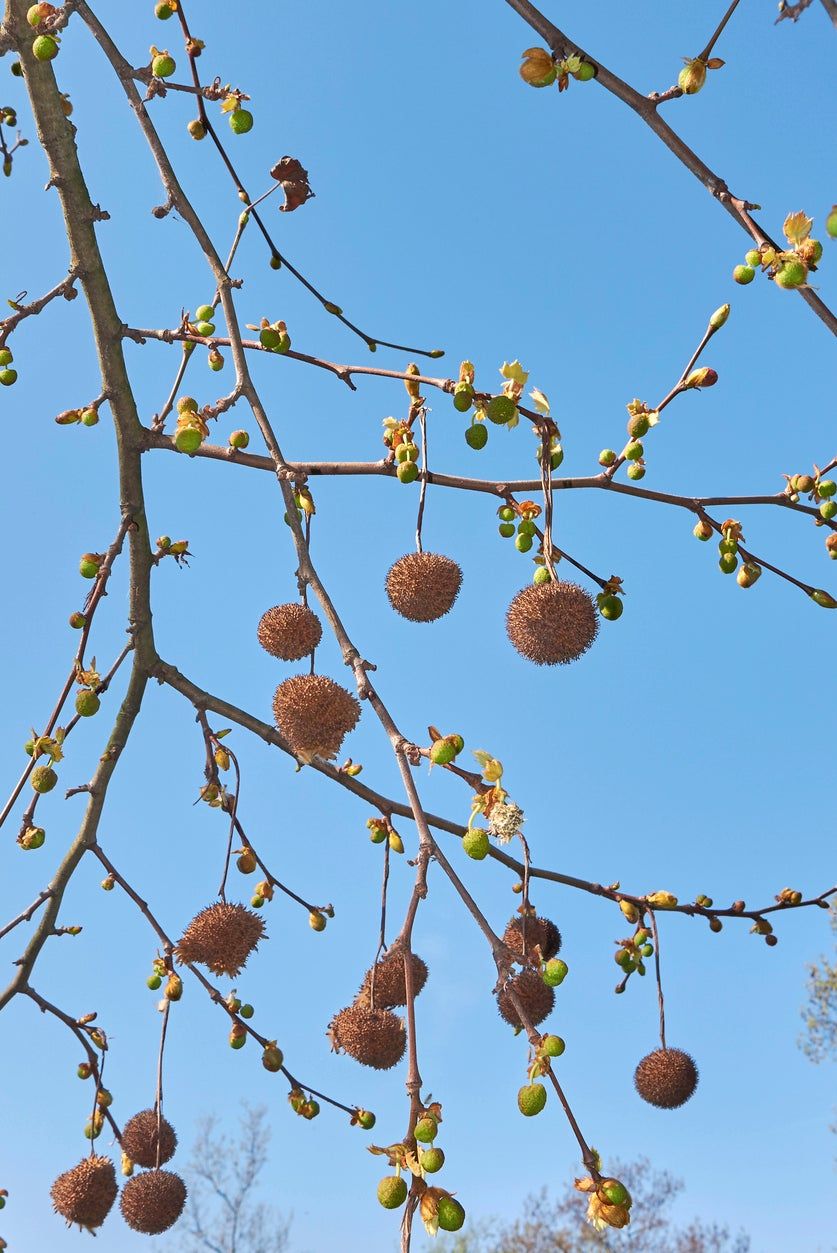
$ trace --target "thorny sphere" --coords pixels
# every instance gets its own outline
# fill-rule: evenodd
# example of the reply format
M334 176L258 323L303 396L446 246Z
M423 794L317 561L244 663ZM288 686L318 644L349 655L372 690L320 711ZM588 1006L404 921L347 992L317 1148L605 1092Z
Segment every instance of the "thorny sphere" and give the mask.
M215 973L236 977L265 934L265 926L260 916L242 905L217 902L203 909L190 923L175 948L175 953L180 963L199 963L206 966Z
M322 635L322 626L317 616L306 606L299 603L286 603L267 610L258 624L257 633L259 642L268 653L284 661L295 661L309 655L319 645Z
M539 974L531 970L525 970L513 978L498 995L498 1009L504 1020L514 1027L520 1029L524 1026L511 999L512 992L517 996L528 1019L534 1027L546 1019L553 1009L555 997L554 990L544 982Z
M386 591L393 609L406 619L416 622L429 622L437 620L449 612L458 596L462 580L462 573L458 564L446 556L425 552L407 554L396 561L386 576Z
M567 664L579 658L590 648L598 632L599 620L595 605L589 594L576 584L560 581L528 586L516 594L508 608L506 621L508 637L515 648L521 655L539 665Z
M641 1060L636 1069L634 1079L637 1092L647 1102L660 1108L671 1109L681 1106L694 1094L698 1081L698 1070L692 1057L682 1049L661 1048L650 1053Z
M390 1069L402 1059L406 1046L406 1034L403 1021L389 1010L367 1008L358 1002L338 1012L332 1021L327 1032L335 1051L343 1050L360 1063L381 1070Z
M156 1235L168 1230L178 1220L184 1209L187 1193L186 1187L179 1175L163 1170L152 1170L130 1178L123 1187L120 1199L120 1207L124 1218L129 1227L143 1234Z
M360 705L354 696L330 678L320 675L298 675L285 680L276 690L273 703L274 718L278 728L288 741L292 751L303 761L310 761L316 756L331 760L337 754L344 738L355 726L360 716Z
M560 932L557 927L551 920L537 916L514 916L507 926L503 936L504 943L520 956L532 954L535 948L539 947L542 960L547 961L556 956L560 950L562 941Z
M71 1169L59 1175L52 1185L51 1196L54 1208L70 1224L76 1224L92 1230L101 1226L110 1211L117 1196L117 1182L113 1163L108 1157L95 1155L84 1159Z
M123 1129L121 1146L123 1153L137 1165L144 1167L153 1167L163 1165L171 1159L177 1147L177 1136L170 1123L164 1117L160 1118L160 1155L158 1164L157 1157L158 1135L158 1121L156 1109L147 1109L136 1114L128 1120Z
M374 1004L377 1009L406 1005L407 999L404 969L404 953L399 949L391 949L374 969ZM410 954L410 960L414 995L418 995L425 985L428 975L427 964L417 954ZM370 969L366 974L356 1002L367 1006L371 1004L372 984L372 970Z

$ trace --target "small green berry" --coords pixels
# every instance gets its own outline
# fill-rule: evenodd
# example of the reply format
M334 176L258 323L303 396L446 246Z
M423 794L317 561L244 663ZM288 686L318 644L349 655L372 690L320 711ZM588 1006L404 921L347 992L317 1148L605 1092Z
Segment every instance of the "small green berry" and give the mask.
M406 461L399 464L396 471L398 479L402 483L408 484L414 482L418 477L418 469L415 463L411 461Z
M419 1152L419 1164L426 1173L435 1173L439 1171L444 1164L445 1156L442 1149L435 1147Z
M497 512L500 519L505 522L514 521L516 517L515 510L510 506L501 506Z
M100 569L101 563L100 559L95 554L85 554L80 561L79 566L79 572L83 578L94 579L98 574Z
M37 766L32 772L30 776L30 783L35 792L41 794L45 794L51 791L56 785L58 781L58 776L54 769L49 766Z
M268 1044L263 1051L262 1058L262 1064L265 1069L272 1073L278 1072L282 1067L284 1059L282 1052L274 1042Z
M756 269L761 265L761 252L755 249L750 249L745 255L745 260L746 266Z
M421 1143L432 1143L438 1132L438 1125L436 1119L431 1115L425 1115L417 1121L413 1133L416 1140Z
M803 285L807 278L807 268L804 263L798 260L790 259L782 264L774 277L776 284L784 289L792 290Z
M530 1117L538 1114L546 1107L547 1093L545 1086L539 1083L533 1083L520 1088L518 1094L518 1107L523 1116Z
M13 368L3 368L0 372L0 385L6 386L10 386L14 384L18 377L17 371Z
M176 432L174 439L174 444L178 451L188 454L193 454L199 449L202 443L202 437L201 432L194 427L184 427Z
M488 834L483 828L470 828L462 838L462 847L466 854L474 860L482 860L489 854L490 846Z
M645 466L637 462L628 465L626 473L628 478L634 481L641 480L645 475Z
M454 1198L450 1196L444 1196L439 1199L437 1214L439 1229L452 1232L457 1231L463 1226L466 1215L463 1206Z
M546 567L541 566L536 568L533 574L533 584L537 586L550 582L552 577L549 571Z
M207 132L205 126L199 117L190 121L187 125L188 132L193 139L197 141L203 140L206 136Z
M168 20L173 15L174 11L172 5L165 0L160 0L155 6L155 16L161 20Z
M486 409L488 418L495 424L504 425L516 416L517 408L513 400L504 394L500 394L491 398Z
M266 348L270 350L275 350L279 345L281 341L281 332L270 325L262 328L259 334L260 343Z
M748 265L740 265L734 266L733 273L733 278L735 282L741 285L746 285L753 281L756 272L754 268Z
M473 405L474 395L474 388L470 383L464 382L460 382L455 387L453 393L453 403L456 410L460 412L468 412Z
M483 423L474 423L469 427L465 429L465 438L466 442L472 449L479 450L484 448L488 440L488 431L486 427Z
M176 64L173 58L167 52L156 55L153 59L151 65L151 69L154 76L160 78L167 78L174 74L176 68Z
M837 238L837 204L831 210L826 219L826 231L831 238Z
M622 600L618 596L611 594L606 594L601 599L599 603L599 609L602 616L607 620L614 621L621 617L624 607Z
M589 81L595 77L597 72L596 67L591 63L587 61L582 61L580 68L573 74L577 81L584 82Z
M379 1181L377 1188L377 1197L381 1205L387 1209L397 1209L406 1201L408 1189L405 1180L399 1176L392 1175L385 1177Z
M541 1044L541 1048L544 1054L549 1057L557 1057L563 1054L566 1046L564 1040L559 1036L552 1034L548 1034L542 1037Z
M604 449L599 453L598 463L604 467L611 467L617 460L617 453L612 449Z
M4 367L10 364L13 360L13 355L10 349L4 347L0 349L0 366Z
M640 439L647 434L650 428L650 424L647 415L643 414L638 414L631 417L627 424L627 430L632 439Z
M498 531L501 536L505 538L509 538L515 534L515 527L513 523L504 522L499 525Z
M518 534L515 540L515 546L517 550L524 553L530 551L533 545L533 539L531 535L523 533L524 534Z
M819 482L817 486L817 490L820 497L827 498L834 496L837 491L837 482L828 479L824 479Z
M719 560L719 567L724 574L730 574L734 573L737 567L737 556L733 553L723 553Z
M88 427L96 426L100 421L97 409L90 407L83 410L81 414L81 423Z
M249 132L253 126L253 117L252 113L245 109L239 108L229 115L229 124L234 133L239 135Z
M837 501L829 499L821 503L819 507L819 511L822 518L827 521L833 519L837 513Z
M49 35L40 35L33 42L32 51L36 59L43 62L50 61L58 55L59 47L57 40Z
M631 1205L631 1198L629 1192L621 1182L612 1178L607 1178L600 1182L597 1189L598 1194L609 1204L627 1207Z
M551 987L559 986L565 978L568 972L568 968L566 964L563 960L554 958L547 962L544 967L542 974L543 979L546 984Z
M93 691L89 689L83 689L76 695L75 705L77 713L82 717L87 717L94 716L98 711L100 707L100 700L98 695Z
M162 977L156 973L149 976L146 981L146 985L150 990L155 991L159 989L162 984Z
M643 455L643 444L638 440L632 440L626 447L623 454L627 461L638 461Z
M198 322L211 322L215 314L214 306L209 304L203 304L195 310L195 320Z
M235 449L245 449L249 444L249 434L243 430L236 430L231 433L229 437L229 446Z

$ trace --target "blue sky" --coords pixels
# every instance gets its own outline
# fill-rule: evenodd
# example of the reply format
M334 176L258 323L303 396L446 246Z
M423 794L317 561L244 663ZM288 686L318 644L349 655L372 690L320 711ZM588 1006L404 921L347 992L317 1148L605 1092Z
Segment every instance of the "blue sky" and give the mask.
M229 146L252 193L267 188L269 167L286 152L307 166L317 198L295 215L264 211L286 254L358 323L379 337L447 349L439 374L469 357L488 388L503 361L520 357L562 426L566 474L594 474L599 449L622 440L628 400L659 401L678 376L714 308L730 300L733 314L702 360L720 373L716 388L678 400L648 441L647 486L684 493L762 493L833 455L831 337L802 301L764 281L737 289L730 276L747 243L723 211L630 112L593 84L535 93L517 78L518 54L536 40L505 4L427 2L420 13L372 0L360 7L315 2L240 13L215 3L191 24L207 44L200 69L252 94L255 129ZM545 674L516 657L504 637L504 608L532 566L498 535L491 497L429 490L424 543L459 560L465 580L455 612L427 629L393 618L382 589L386 569L412 545L417 491L389 480L317 481L313 558L401 728L419 740L429 721L501 756L537 862L599 882L765 905L786 884L814 894L833 879L829 656L835 619L768 574L747 594L718 572L714 547L695 542L687 512L591 492L558 494L557 541L592 569L625 579L626 611L578 665ZM702 1082L690 1105L671 1115L644 1106L632 1091L633 1067L657 1040L652 980L614 998L613 940L627 933L615 906L556 886L537 886L534 902L560 924L569 971L551 1023L568 1041L558 1069L585 1133L604 1155L646 1156L688 1182L679 1210L746 1227L758 1252L825 1247L830 1231L815 1200L832 1185L831 1084L796 1048L805 965L829 943L825 915L813 909L780 919L771 951L742 924L713 937L699 920L662 918L669 1042L695 1054ZM22 325L13 341L20 382L1 396L5 449L0 508L6 551L4 712L0 742L6 788L19 776L28 729L44 721L77 642L65 622L88 588L76 574L80 553L107 545L117 525L112 428L56 428L53 416L100 391L82 300ZM301 910L277 899L265 914L271 939L236 986L257 1006L256 1026L279 1039L291 1068L314 1086L377 1111L376 1143L399 1139L407 1116L401 1071L379 1076L328 1052L326 1023L352 996L376 948L380 852L368 842L362 804L237 730L231 740L244 765L240 815L275 874L338 912L324 935L313 935ZM432 973L417 1008L424 1088L444 1104L445 1185L475 1214L516 1213L527 1191L564 1184L578 1168L573 1140L554 1103L530 1126L515 1111L527 1053L495 1014L490 954L441 874L434 870L414 938ZM200 684L268 719L274 685L291 671L259 650L254 627L265 608L294 596L293 552L270 475L156 452L143 463L151 533L188 538L195 558L186 572L166 562L153 577L158 650ZM822 159L823 79L834 70L830 31L820 7L776 28L765 6L736 14L716 50L727 62L698 97L669 103L666 116L777 234L787 212L803 208L821 224L836 195ZM252 1046L231 1054L223 1018L195 985L172 1015L165 1107L185 1146L207 1111L233 1119L243 1098L276 1112L266 1199L294 1215L294 1253L395 1248L398 1224L373 1199L379 1168L342 1114L298 1121ZM182 221L150 217L162 197L152 162L108 66L74 18L54 69L71 96L90 193L112 216L98 231L122 318L135 326L167 326L213 294L199 253ZM190 706L155 684L114 783L100 834L108 853L175 935L215 893L225 837L221 816L194 805L203 753ZM61 921L84 923L83 935L47 945L34 985L73 1014L97 1009L113 1041L107 1071L118 1119L152 1103L158 1016L144 983L156 943L122 894L102 895L94 863L74 877ZM50 1180L82 1155L90 1091L74 1078L79 1052L63 1027L14 1001L3 1034L6 1205L1 1231L14 1249L75 1248L85 1237L62 1231L46 1200ZM404 411L402 384L369 379L353 394L327 374L274 357L252 367L287 458L375 460L383 417ZM605 2L558 12L572 37L641 90L664 89L706 40L720 4L659 16L657 5ZM7 183L3 294L44 292L66 272L66 245L41 154L32 142ZM61 800L62 788L89 779L115 708L116 691L72 738L58 789L42 805L46 847L24 856L11 821L0 851L2 913L10 918L43 887L78 825L83 799ZM368 363L370 354L283 272L273 273L251 228L236 261L240 319L286 318L296 348L337 361ZM172 93L150 110L222 254L241 208L210 146L188 139L189 98ZM502 480L534 473L532 436L495 429L484 454L465 447L463 418L439 395L429 397L430 468ZM752 550L817 586L836 587L821 533L801 518L763 507L739 513ZM135 64L177 34L148 5L95 7ZM176 348L127 346L142 419L160 408L178 363ZM498 929L518 904L502 867L469 862L450 840L449 855ZM385 739L368 709L346 749L365 765L364 781L396 796L399 784ZM123 642L126 570L119 569L97 622L92 650L104 668ZM426 805L464 821L469 795L453 777L419 772ZM205 404L229 389L232 369L212 375L196 351L188 388ZM394 867L389 908L394 931L413 879L405 863ZM107 1253L128 1253L141 1243L112 1216L100 1240ZM832 245L815 280L826 303L837 302ZM6 77L4 94L32 138L20 81ZM345 683L336 646L326 643L317 665ZM241 409L219 423L218 443L235 427L256 428ZM22 928L2 944L7 970L23 944ZM374 363L399 370L408 358L380 350Z

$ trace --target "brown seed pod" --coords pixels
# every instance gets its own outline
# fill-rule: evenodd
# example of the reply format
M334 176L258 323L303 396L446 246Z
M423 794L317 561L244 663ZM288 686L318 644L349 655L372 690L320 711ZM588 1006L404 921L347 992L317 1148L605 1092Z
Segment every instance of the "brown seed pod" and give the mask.
M180 963L201 963L217 974L238 975L250 955L265 936L265 926L261 917L243 905L216 902L200 912L190 923L175 948L175 953Z
M676 1048L660 1048L650 1053L641 1060L636 1069L634 1079L637 1092L643 1100L659 1108L672 1109L681 1106L694 1094L698 1081L698 1070L692 1057L684 1051Z
M405 980L403 951L393 948L375 966L374 995L374 1006L379 1009L406 1005L407 1000ZM420 957L413 953L410 958L414 996L418 995L425 985L428 975L427 965ZM356 1003L367 1007L371 1005L372 983L372 969L366 972Z
M406 1046L406 1034L403 1021L389 1010L368 1008L358 1002L338 1012L331 1022L327 1034L335 1051L343 1050L362 1064L381 1070L390 1069L402 1059Z
M306 606L299 603L286 603L267 610L258 624L257 633L259 642L268 653L284 661L296 661L308 655L319 645L322 635L322 628L319 618Z
M516 1028L522 1028L523 1024L511 999L512 992L517 996L529 1021L535 1026L544 1021L553 1009L555 997L554 990L544 982L539 973L531 970L524 970L509 981L498 996L498 1008L501 1015L508 1023Z
M177 1147L177 1136L170 1123L164 1118L160 1118L160 1155L158 1164L157 1158L158 1136L158 1122L156 1109L147 1109L136 1114L128 1120L123 1129L121 1147L124 1154L137 1165L144 1167L153 1167L163 1165L171 1159Z
M101 1226L113 1206L118 1190L113 1162L108 1157L96 1155L82 1159L75 1167L57 1176L51 1188L51 1196L54 1208L70 1225L75 1224L92 1231Z
M429 622L437 620L450 611L458 595L462 580L462 570L456 562L443 555L425 552L407 554L396 561L386 576L386 591L393 609L406 619L416 622Z
M179 1175L163 1170L153 1170L131 1177L123 1187L120 1199L120 1206L123 1217L130 1228L143 1234L157 1235L171 1228L181 1215L185 1205L187 1189Z
M336 756L344 738L355 726L360 716L360 705L354 696L330 678L320 675L298 675L285 680L276 690L273 703L273 711L277 727L287 739L293 752L303 761L309 761L318 756L328 760Z
M599 619L593 600L584 589L570 582L553 581L523 588L513 599L508 609L506 622L508 637L515 648L521 655L539 665L567 664L579 658L590 648L598 633Z
M541 960L548 961L560 951L562 941L560 931L551 920L534 915L518 916L512 918L507 926L503 936L504 943L520 956L531 955L537 946L540 950Z

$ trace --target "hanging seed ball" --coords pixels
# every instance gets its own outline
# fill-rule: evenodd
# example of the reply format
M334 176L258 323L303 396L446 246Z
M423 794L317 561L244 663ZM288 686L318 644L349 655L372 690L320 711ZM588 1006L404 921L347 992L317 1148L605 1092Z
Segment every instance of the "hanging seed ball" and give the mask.
M393 609L406 619L416 622L431 622L443 617L452 607L458 595L462 581L462 571L456 562L443 555L425 552L408 554L398 559L390 569L386 578L386 591Z
M123 1187L120 1199L120 1208L128 1226L142 1234L157 1235L171 1228L181 1215L185 1205L187 1189L179 1175L163 1170L153 1170L130 1178Z
M294 661L309 655L319 645L322 635L322 627L318 618L308 607L298 603L288 603L271 608L262 616L257 629L258 640L266 651L281 660Z
M641 1060L636 1069L634 1079L637 1091L642 1099L658 1108L671 1109L681 1106L694 1094L698 1081L698 1070L692 1057L682 1049L661 1048L650 1053Z
M588 593L576 584L559 580L523 588L513 599L507 612L507 633L512 644L521 655L539 665L567 664L581 657L590 647L596 638L599 622L594 602Z
M379 1009L406 1005L407 999L405 981L403 952L396 949L389 952L375 967L374 996L375 1007ZM425 985L428 975L427 964L413 952L410 956L412 972L412 982L414 995L418 995ZM367 1007L371 1005L372 969L366 973L357 1001Z
M388 1010L367 1008L358 1002L339 1012L332 1021L327 1032L335 1051L343 1050L360 1063L381 1070L391 1069L403 1058L406 1045L406 1035L403 1021Z
M273 703L274 717L278 728L286 737L293 752L305 761L317 756L330 760L337 754L344 738L355 726L360 716L360 705L354 696L330 678L320 675L298 675L285 680L276 690Z
M70 1225L75 1224L91 1230L101 1226L113 1206L118 1190L113 1162L108 1157L96 1155L82 1159L77 1166L59 1175L51 1186L51 1196L54 1208Z
M265 938L265 925L260 916L242 905L217 902L203 909L189 924L175 949L175 953L181 963L201 963L215 973L237 976L260 941Z
M529 1021L536 1026L545 1020L553 1009L555 997L554 990L545 983L537 972L529 970L525 970L510 981L498 996L498 1008L501 1015L509 1024L518 1029L523 1028L523 1024L511 999L512 992L517 996Z
M557 927L551 920L537 916L522 916L518 915L510 921L503 935L503 942L516 953L522 956L531 954L537 946L543 961L548 961L560 951L562 941L560 932Z
M136 1114L128 1120L123 1129L121 1146L123 1153L137 1165L144 1167L157 1167L158 1123L157 1114L154 1109L147 1109ZM173 1157L177 1144L177 1136L171 1125L165 1118L160 1118L160 1149L159 1166L166 1163Z

